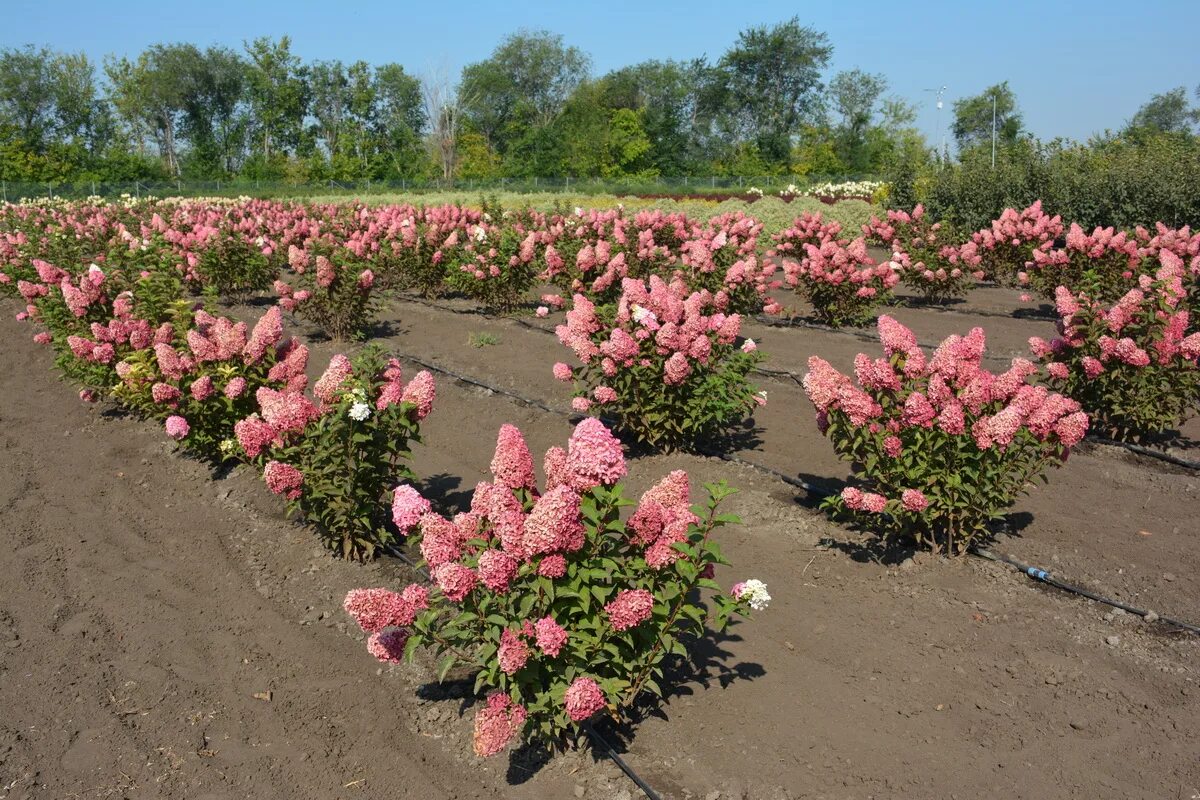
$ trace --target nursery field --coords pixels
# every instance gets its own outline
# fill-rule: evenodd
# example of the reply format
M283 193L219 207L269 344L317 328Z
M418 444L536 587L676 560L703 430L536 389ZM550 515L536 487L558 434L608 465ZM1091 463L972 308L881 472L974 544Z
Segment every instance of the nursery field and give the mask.
M1144 318L1123 288L1101 302L1124 310L1115 334L1148 339L1103 345L1102 384L1118 394L1119 361L1167 388L1156 409L1089 406L1091 438L1067 424L1080 406L1058 400L1054 433L1004 432L987 417L969 447L1011 455L1027 447L1040 467L986 531L943 527L935 516L946 466L923 475L924 517L889 497L886 515L830 518L819 502L851 485L885 492L886 477L839 459L831 443L855 394L845 387L823 402L814 355L875 389L859 354L890 357L898 375L918 375L917 354L957 353L954 367L1026 377L1031 337L1054 341L1067 298L1040 275L986 275L958 292L949 250L944 278L906 275L902 242L838 243L836 231L790 262L791 221L760 235L733 216L682 235L676 219L648 218L634 231L594 216L613 252L565 259L572 222L522 217L509 232L480 219L429 220L438 246L418 257L371 250L370 241L405 240L408 217L350 210L268 224L271 207L189 225L169 206L142 210L64 209L92 250L57 236L58 221L9 207L2 262L21 296L0 300L0 527L8 552L0 577L0 797L640 797L640 791L599 748L569 746L552 754L507 732L493 749L473 665L434 657L460 619L410 616L412 660L402 662L348 591L426 582L410 561L433 571L432 606L458 589L434 543L445 534L428 513L415 525L404 516L416 497L506 543L458 547L524 554L497 590L483 556L459 555L499 597L517 599L528 567L566 555L568 580L583 581L584 552L603 546L583 509L588 547L528 544L543 501L521 478L507 485L527 501L524 550L508 548L503 521L476 484L511 480L527 445L544 498L580 495L601 505L613 476L568 488L547 448L584 446L585 413L594 412L625 439L623 456L592 449L643 514L667 476L685 470L694 503L704 504L703 485L725 480L738 490L721 507L741 520L715 530L722 558L680 537L673 557L614 554L605 569L669 598L675 579L713 604L723 591L696 582L687 562L713 563L716 586L730 586L730 625L716 615L654 674L663 699L642 693L615 720L590 712L599 732L662 798L1187 797L1199 796L1200 636L1047 587L994 560L929 551L970 541L1156 615L1198 623L1200 559L1193 544L1200 489L1200 422L1160 421L1175 396L1193 405L1193 324L1162 332L1196 281L1181 237L1143 237L1135 255L1153 264L1138 302L1163 294L1163 314ZM559 682L540 630L527 667L500 668L480 679L528 705L531 726L576 723L569 674L565 716L540 716L542 699L521 676ZM379 457L387 463L385 522L326 514L323 508L371 494L337 494L347 464L370 478ZM725 305L674 311L667 289L608 280L658 273L656 258ZM803 293L812 274L845 269L889 304L859 308L875 295ZM908 412L877 432L903 438L904 462L940 428ZM1103 291L1082 278L1069 289L1067 336L1083 351L1086 296ZM454 264L477 258L474 282L431 286L432 251ZM595 659L611 662L600 686L614 694L635 635ZM1070 283L1071 243L1051 234L1036 246ZM676 313L703 345L637 332ZM328 441L363 450L321 484ZM641 354L605 371L575 356L603 337L595 362L641 346ZM1070 382L1075 361L1044 380L1088 405L1099 402ZM680 391L649 402L638 364ZM370 453L375 436L411 444L411 454ZM502 609L477 587L454 607ZM599 641L627 629L609 601ZM916 339L906 352L896 330L874 324L881 312ZM752 578L769 586L769 607L743 588ZM499 253L458 250L456 232ZM987 350L953 340L978 326ZM826 405L828 435L814 422L814 403ZM269 464L303 464L303 482ZM636 543L646 524L622 514L631 536ZM584 639L593 622L584 614L569 634ZM704 397L728 399L717 422ZM876 535L905 520L913 534ZM1065 344L1040 360L1064 364ZM969 383L955 390L971 415ZM931 281L948 302L927 302ZM554 614L578 613L561 597ZM371 361L376 346L395 362Z

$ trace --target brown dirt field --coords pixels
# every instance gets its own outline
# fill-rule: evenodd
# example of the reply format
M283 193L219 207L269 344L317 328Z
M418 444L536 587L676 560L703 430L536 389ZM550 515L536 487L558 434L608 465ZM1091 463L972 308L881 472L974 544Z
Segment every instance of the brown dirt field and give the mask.
M406 571L392 558L365 566L332 561L303 527L283 520L280 506L249 469L213 478L208 467L178 455L157 426L82 403L50 373L50 357L0 303L0 534L9 554L0 569L0 798L133 797L398 797L633 798L639 793L610 762L580 750L545 761L529 751L480 762L470 754L470 707L460 683L437 687L429 664L379 669L340 610L342 593L355 586L401 583ZM639 491L673 467L689 469L694 485L724 477L743 490L731 503L745 525L726 529L722 546L735 565L718 580L760 577L775 597L769 609L698 649L695 666L661 707L612 737L630 762L665 798L1192 798L1200 795L1200 640L1044 587L996 563L885 551L869 536L836 526L808 507L805 495L767 473L712 458L673 454L632 460L629 490ZM1195 520L1200 509L1198 475L1112 447L1087 444L1012 510L1011 529L994 547L1118 599L1195 622L1200 612ZM570 430L569 392L550 377L550 365L570 354L547 332L556 320L497 319L398 300L389 303L381 344L407 355L546 404L550 412L438 375L439 396L413 460L427 493L447 504L463 503L487 471L498 426L515 422L536 452L564 441ZM810 405L793 379L762 377L770 401L734 445L737 456L833 488L847 473L815 429ZM1027 336L1053 333L1045 318L1014 318L1016 292L985 287L951 309L895 308L925 344L981 324L1001 361L1024 351ZM748 332L769 357L764 367L801 373L811 353L846 368L856 351L878 352L867 333L750 324ZM1200 459L1200 427L1193 421L1173 448L1184 457ZM500 343L479 349L467 345L469 333L494 332ZM313 367L322 368L334 345L316 343Z

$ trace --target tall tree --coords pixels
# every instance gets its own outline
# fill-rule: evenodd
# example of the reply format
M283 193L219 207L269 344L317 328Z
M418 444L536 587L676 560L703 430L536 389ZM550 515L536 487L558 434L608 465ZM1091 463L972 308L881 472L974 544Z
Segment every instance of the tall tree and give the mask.
M843 163L854 172L869 168L869 156L866 150L866 135L874 120L879 99L887 87L887 82L883 75L866 73L857 68L840 72L829 82L830 103L842 118L837 137L839 154Z
M1197 112L1189 108L1186 88L1181 86L1165 93L1153 95L1136 113L1128 125L1129 130L1146 130L1173 133L1183 133L1190 132L1193 124L1197 119ZM1200 86L1197 91L1200 98Z
M269 162L277 155L285 155L299 147L303 137L305 117L309 100L305 69L299 58L291 52L291 39L284 35L277 42L263 36L244 45L250 64L248 70L248 99L251 109L254 129L253 134L263 159Z
M730 112L740 139L754 142L763 157L777 165L787 164L793 138L803 122L818 120L822 111L821 75L834 51L826 34L801 25L798 18L794 18L771 27L754 27L741 32L736 43L724 54L717 67L720 80L712 99Z
M470 101L464 106L474 128L484 135L495 150L504 156L521 139L537 141L540 137L539 131L550 125L561 111L570 95L589 74L590 59L578 48L565 46L561 36L544 30L534 31L521 30L505 38L487 60L468 65L463 70L459 94Z
M703 152L708 120L703 117L704 108L702 102L705 84L711 77L712 69L705 59L701 58L689 62L649 61L622 68L609 73L602 79L604 103L615 109L626 109L637 112L649 146L644 159L648 168L661 175L686 175L705 170L707 166Z
M956 100L953 106L954 116L953 133L960 149L991 142L994 118L997 141L1002 144L1010 144L1016 141L1022 130L1022 116L1018 109L1016 98L1007 81L984 90L981 94Z

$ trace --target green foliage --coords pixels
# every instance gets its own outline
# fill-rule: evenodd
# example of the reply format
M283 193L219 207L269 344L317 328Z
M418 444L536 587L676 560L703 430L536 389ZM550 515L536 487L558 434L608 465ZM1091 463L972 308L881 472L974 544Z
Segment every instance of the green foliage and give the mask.
M390 365L386 354L376 346L368 346L352 359L353 376L339 387L337 401L305 428L303 434L259 457L261 462L275 461L292 466L304 476L299 495L288 500L289 510L297 511L318 529L326 546L345 558L369 558L396 540L389 526L387 495L398 482L411 481L414 476L406 462L411 457L410 442L420 442L417 407L411 402L393 402L379 410L373 401L387 382L383 371ZM357 420L351 410L357 405L368 409L366 418Z
M1086 230L1105 225L1127 229L1160 221L1172 227L1200 224L1200 138L1182 134L1145 134L1134 137L1101 136L1085 144L1024 139L998 149L995 170L991 166L990 144L962 150L958 163L943 166L904 166L887 175L894 189L888 203L894 208L910 207L922 201L933 216L968 231L986 227L1006 208L1024 208L1040 198L1047 211L1079 224Z

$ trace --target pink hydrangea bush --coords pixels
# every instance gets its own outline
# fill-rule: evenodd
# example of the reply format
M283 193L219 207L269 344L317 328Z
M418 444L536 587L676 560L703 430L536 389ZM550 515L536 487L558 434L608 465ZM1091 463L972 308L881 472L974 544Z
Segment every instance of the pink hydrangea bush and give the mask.
M270 257L272 248L265 238L239 228L235 220L226 220L217 227L212 227L202 246L197 248L193 266L186 271L187 282L193 291L211 290L223 297L242 299L257 291L270 287L277 273L277 267Z
M332 339L340 341L363 335L374 319L377 311L374 292L376 276L369 267L363 268L360 261L348 255L344 247L321 244L306 252L292 249L289 261L301 266L300 270L293 266L293 282L276 281L274 287L280 306L316 324Z
M722 433L745 418L762 401L747 376L762 356L752 348L738 347L741 316L720 311L717 298L705 290L690 293L678 276L669 284L654 275L647 281L625 278L617 306L598 307L581 294L574 297L574 307L555 331L560 341L571 349L580 363L576 368L561 362L553 367L556 378L575 385L574 409L615 419L620 429L639 442L655 449L685 448Z
M1035 478L1066 459L1069 449L1083 439L1089 422L1077 402L1028 381L1038 370L1029 360L1015 358L1006 372L996 375L981 367L986 345L983 330L975 327L967 336L950 335L929 358L919 347L912 332L887 315L879 317L878 328L885 355L878 359L860 353L855 359L855 380L817 356L811 357L803 387L816 408L818 428L829 437L839 457L852 463L854 485L826 501L825 507L885 536L908 535L925 545L949 554L961 553L973 541L983 535Z
M511 311L523 302L541 269L541 254L544 239L533 228L541 217L533 212L511 213L502 225L483 223L470 227L460 255L447 274L446 287L477 301L487 308L502 312ZM496 214L504 213L497 207Z
M1032 259L1018 276L1020 285L1031 289L1047 299L1054 300L1057 288L1062 285L1073 291L1080 291L1086 287L1093 296L1104 302L1111 302L1136 285L1138 276L1142 271L1143 253L1135 237L1112 228L1097 228L1089 235L1077 224L1072 222L1066 233L1064 247L1033 250Z
M795 219L792 226L773 236L773 246L767 253L768 259L775 258L781 260L785 283L810 303L818 320L835 327L863 324L874 316L875 309L890 299L892 289L899 281L898 271L888 264L878 264L868 254L865 240L861 238L850 241L840 238L841 225L835 221L825 222L819 213L804 215Z
M888 210L885 221L874 216L863 228L863 232L872 243L892 249L891 264L906 285L919 292L928 302L945 302L953 298L964 296L984 274L980 268L981 258L972 243L962 247L954 246L952 234L943 228L943 223L932 221L926 214L923 205L919 204L910 212L899 210Z
M415 479L407 464L410 443L420 441L419 424L431 412L437 391L431 373L421 371L405 384L400 363L387 357L379 347L368 346L352 359L337 354L308 394L302 385L278 391L264 386L256 392L257 410L233 426L238 448L244 458L264 467L264 479L272 491L285 497L290 511L297 512L316 527L327 547L345 558L368 559L396 541L393 520L404 520L396 505L403 506L406 489L402 482Z
M284 339L280 311L273 307L252 326L223 317L215 317L203 311L188 311L159 330L163 333L141 348L123 347L114 369L118 381L110 388L114 400L148 418L163 420L175 417L186 423L187 434L176 435L184 427L178 423L168 426L167 433L193 452L218 462L239 457L232 438L235 424L257 408L255 396L260 389L301 391L306 384L307 348L295 339Z
M676 470L644 493L637 504L624 498L620 481L627 471L620 442L597 419L579 422L565 449L554 447L544 455L545 479L539 492L528 448L518 429L507 425L500 434L492 464L492 480L476 486L470 509L449 519L428 511L428 503L415 493L405 492L398 515L432 578L432 585L412 584L398 593L382 588L354 590L346 597L345 608L369 636L389 631L394 641L404 641L409 657L423 647L439 656L439 680L458 664L475 671L475 690L488 698L475 716L474 745L479 756L491 756L523 736L559 745L583 723L604 712L618 719L641 697L662 697L667 659L689 657L684 637L704 637L709 627L722 631L731 617L765 607L766 591L725 593L711 577L714 566L726 563L713 534L719 527L739 521L718 508L733 491L722 483L707 486L709 497L705 505L692 506L687 473ZM390 662L395 649L369 646L378 659ZM621 510L633 508L624 521Z
M1064 233L1062 218L1057 215L1052 217L1043 210L1039 199L1022 211L1007 207L989 227L972 234L971 240L960 248L960 256L976 255L980 258L979 267L986 277L1006 285L1015 285L1019 283L1018 275L1026 270L1033 261L1035 252L1047 253Z
M1159 253L1162 265L1154 277L1142 275L1138 284L1110 306L1082 292L1075 294L1065 287L1058 287L1056 294L1060 336L1049 342L1036 337L1029 340L1032 352L1046 364L1049 385L1079 402L1092 418L1095 429L1115 439L1130 440L1158 434L1178 426L1200 408L1200 332L1188 333L1194 326L1186 300L1183 265L1179 258L1169 251Z

